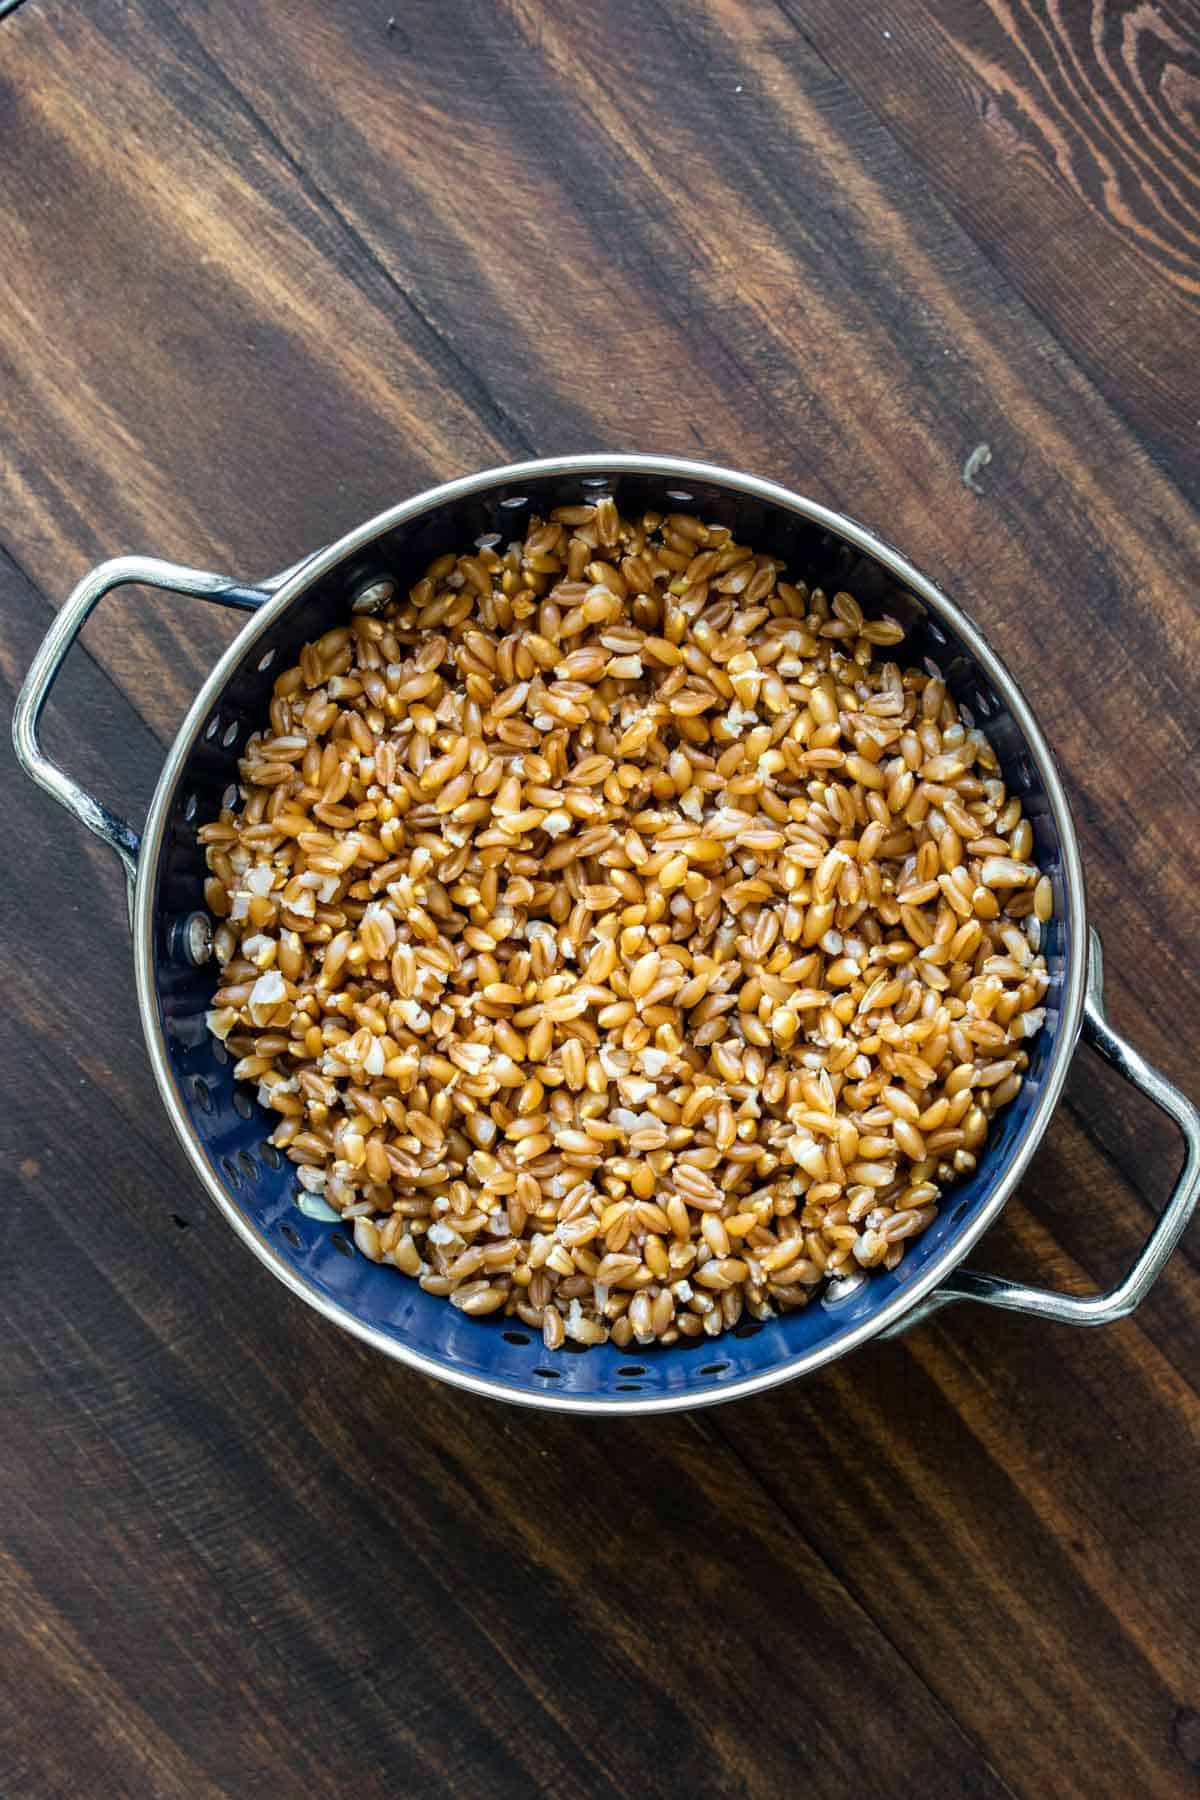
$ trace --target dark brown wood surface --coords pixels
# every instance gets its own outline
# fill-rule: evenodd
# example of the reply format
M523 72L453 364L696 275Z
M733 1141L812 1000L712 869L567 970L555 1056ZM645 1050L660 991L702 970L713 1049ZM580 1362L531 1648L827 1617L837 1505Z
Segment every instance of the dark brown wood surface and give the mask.
M93 561L134 549L254 578L435 479L522 456L600 447L691 453L774 477L877 523L985 623L1054 741L1075 800L1115 1021L1179 1083L1200 1083L1200 808L1196 796L1200 438L1200 9L1190 0L550 0L26 0L0 22L0 679L5 711L57 603ZM4 965L0 1406L0 1794L6 1800L247 1795L1176 1796L1200 1785L1200 1239L1194 1229L1136 1319L1090 1334L966 1307L807 1381L716 1412L649 1422L545 1418L473 1400L389 1367L290 1299L237 1244L192 1181L160 1109L140 1039L117 865L6 762L0 908ZM1125 1268L1173 1181L1179 1145L1145 1105L1084 1057L1032 1173L976 1263L1082 1292ZM91 789L137 816L183 708L234 624L191 601L124 596L101 611L51 707L51 740Z

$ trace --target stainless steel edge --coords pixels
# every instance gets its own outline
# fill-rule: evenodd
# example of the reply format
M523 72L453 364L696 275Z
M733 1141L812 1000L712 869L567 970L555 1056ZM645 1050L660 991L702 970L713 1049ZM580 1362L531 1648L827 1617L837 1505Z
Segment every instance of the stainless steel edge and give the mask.
M898 1336L948 1304L968 1299L1064 1324L1093 1327L1112 1323L1131 1314L1143 1301L1177 1245L1200 1199L1200 1111L1108 1023L1103 998L1103 958L1099 936L1093 929L1090 940L1089 971L1083 1028L1084 1040L1176 1124L1185 1142L1185 1159L1171 1195L1128 1273L1115 1286L1091 1296L1066 1294L970 1270L958 1270L885 1335Z
M147 557L130 556L108 560L91 570L77 585L56 615L39 647L15 702L12 729L16 756L27 773L118 855L124 866L131 894L136 876L140 841L137 832L45 754L38 735L41 715L66 656L93 610L105 596L120 586L133 584L171 590L247 610L265 603L267 591L242 587L225 577Z
M1082 1023L1087 962L1084 883L1076 833L1054 758L1024 697L978 627L894 547L850 517L760 478L689 460L636 454L589 454L506 465L443 484L392 507L306 560L283 583L219 660L189 711L164 764L146 821L135 893L134 944L138 1001L152 1065L169 1116L189 1159L219 1209L242 1240L289 1290L328 1319L400 1363L472 1393L544 1410L619 1415L684 1410L740 1398L814 1370L896 1325L942 1284L1000 1213L1027 1167L1061 1094ZM434 508L538 476L615 474L623 472L707 482L779 508L837 534L881 564L953 628L986 672L1024 735L1039 769L1062 845L1064 890L1074 952L1066 969L1056 1047L1041 1095L990 1203L907 1288L834 1342L784 1365L698 1395L630 1396L619 1401L515 1390L499 1381L444 1366L357 1319L353 1312L315 1292L243 1217L212 1170L190 1126L170 1068L158 1012L154 973L154 910L159 854L171 796L193 746L238 662L302 591L341 562L364 552L378 537Z

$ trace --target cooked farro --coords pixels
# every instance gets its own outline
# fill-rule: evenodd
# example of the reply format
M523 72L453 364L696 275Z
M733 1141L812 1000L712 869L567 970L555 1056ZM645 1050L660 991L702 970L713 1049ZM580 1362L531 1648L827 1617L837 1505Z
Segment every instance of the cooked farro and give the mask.
M804 1304L829 1281L899 1261L951 1182L974 1169L993 1113L1018 1093L1048 980L1038 941L1052 910L1050 883L1032 861L1032 834L983 734L965 724L939 677L890 659L905 633L892 618L866 620L855 599L784 580L784 566L688 514L625 519L607 498L533 521L523 543L439 557L404 600L330 630L276 681L268 720L241 761L241 805L201 828L222 977L207 1021L278 1121L271 1140L295 1163L303 1201L351 1220L356 1246L472 1315L508 1314L543 1332L545 1344L671 1344Z

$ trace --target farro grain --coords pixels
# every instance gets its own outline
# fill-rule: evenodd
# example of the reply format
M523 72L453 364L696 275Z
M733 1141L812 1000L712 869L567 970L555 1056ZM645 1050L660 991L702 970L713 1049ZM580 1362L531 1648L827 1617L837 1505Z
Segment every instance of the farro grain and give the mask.
M943 1188L973 1170L995 1113L1019 1092L1048 984L1040 934L1053 915L1052 885L1031 860L1034 836L984 737L962 721L940 678L891 659L904 634L896 620L865 620L857 599L783 581L781 565L690 514L625 520L605 497L532 522L524 542L437 558L403 600L325 632L276 680L267 723L244 749L239 805L201 828L221 979L208 1024L279 1121L271 1139L295 1164L305 1205L351 1221L356 1246L472 1315L506 1314L541 1330L545 1346L675 1344L806 1304L825 1281L896 1262L934 1218Z

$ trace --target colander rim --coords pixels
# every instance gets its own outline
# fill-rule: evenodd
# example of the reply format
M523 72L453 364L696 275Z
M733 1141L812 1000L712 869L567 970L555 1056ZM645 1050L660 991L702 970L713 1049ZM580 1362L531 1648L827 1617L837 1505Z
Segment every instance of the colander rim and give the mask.
M194 1169L225 1219L272 1274L323 1317L401 1364L476 1395L549 1411L625 1416L700 1408L759 1393L837 1360L897 1323L958 1266L1003 1210L1040 1143L1064 1086L1082 1024L1087 970L1086 901L1080 852L1069 802L1052 751L1022 690L975 621L879 533L831 507L765 479L714 464L651 454L597 452L527 461L486 469L425 490L367 520L296 567L223 652L199 691L169 749L150 804L139 855L132 916L137 1000L154 1075L168 1115ZM1035 762L1059 837L1068 931L1067 961L1055 1041L1040 1093L986 1204L949 1237L927 1269L842 1335L760 1371L708 1388L667 1395L632 1393L616 1398L528 1389L441 1362L363 1320L353 1309L321 1293L250 1223L214 1170L190 1122L171 1065L158 1004L155 974L155 906L164 839L173 794L201 733L236 669L251 648L316 581L396 527L434 509L520 482L575 475L581 478L628 474L711 484L796 515L834 534L877 562L949 625L1003 698Z

